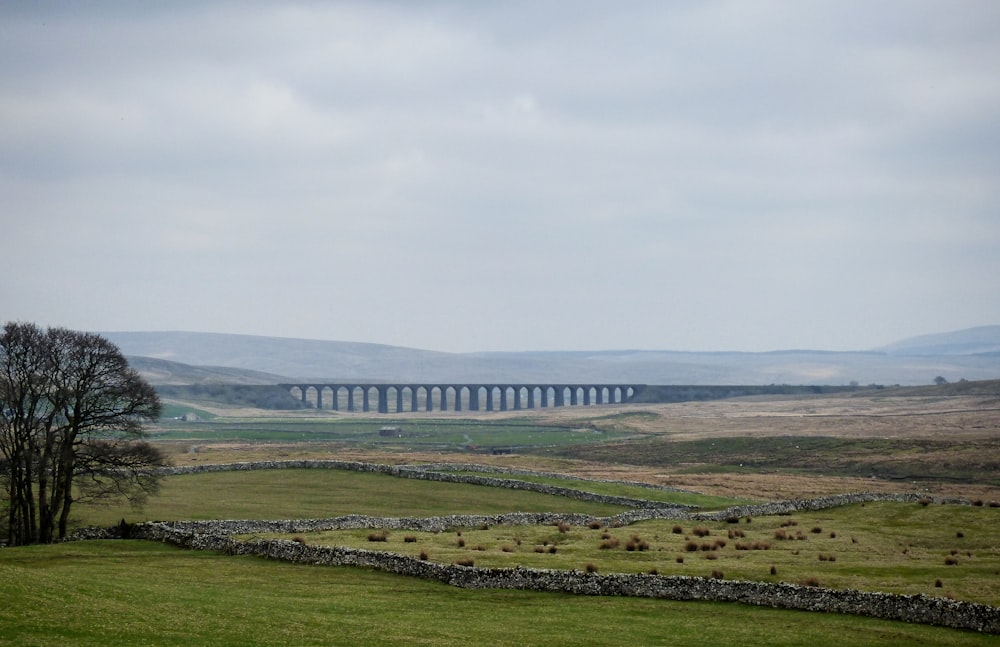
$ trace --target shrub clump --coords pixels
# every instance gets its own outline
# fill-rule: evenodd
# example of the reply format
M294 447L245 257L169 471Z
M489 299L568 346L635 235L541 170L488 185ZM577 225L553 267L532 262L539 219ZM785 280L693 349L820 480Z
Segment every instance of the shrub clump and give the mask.
M645 551L649 549L649 545L647 541L643 540L639 536L634 534L630 538L625 547L628 552L638 551Z
M370 542L386 542L388 535L387 531L383 530L382 531L374 532L368 534L367 539Z

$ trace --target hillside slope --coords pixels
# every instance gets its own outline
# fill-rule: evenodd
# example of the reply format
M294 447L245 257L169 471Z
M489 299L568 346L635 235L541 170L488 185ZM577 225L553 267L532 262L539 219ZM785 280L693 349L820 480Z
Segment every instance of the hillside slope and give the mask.
M900 384L904 385L929 384L939 375L950 381L1000 378L1000 352L965 352L982 346L929 343L910 340L904 348L923 348L923 353L895 349L864 352L835 352L800 350L759 353L651 351L633 350L454 354L375 344L188 332L115 332L103 334L119 346L127 356L197 366L199 370L152 363L145 364L152 381L167 384L226 382L258 384L304 380L318 381L355 380L413 382L582 382L721 385L728 384ZM228 374L221 369L239 369L247 373ZM937 355L929 351L934 348L942 349Z

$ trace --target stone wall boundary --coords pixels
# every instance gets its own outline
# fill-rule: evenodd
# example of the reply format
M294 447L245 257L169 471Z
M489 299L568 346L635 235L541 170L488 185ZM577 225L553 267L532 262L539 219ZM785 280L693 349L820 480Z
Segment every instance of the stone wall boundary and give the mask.
M450 473L405 465L392 465L354 461L318 460L294 460L290 461L266 461L172 467L161 468L160 474L173 475L231 471L248 471L278 469L333 469L384 474L406 478L510 488L536 492L580 500L617 505L635 509L617 516L629 520L622 523L653 518L704 521L717 521L735 517L783 515L801 511L813 511L853 504L875 502L901 502L908 503L924 501L946 504L970 504L969 501L958 499L938 499L925 494L865 492L849 493L806 499L786 500L736 506L716 511L700 511L694 506L599 494L575 489L508 479Z
M486 476L460 474L417 468L413 466L390 465L355 461L344 461L295 460L291 461L266 461L172 467L161 468L160 475L173 475L231 471L248 471L278 469L334 469L385 474L405 478L443 482L451 482L530 491L578 500L637 508L655 508L667 510L691 510L696 506L647 500L638 498L599 494L577 489L518 480L497 478Z
M928 596L829 589L783 583L779 584L682 576L665 576L645 574L607 574L527 568L487 568L440 564L394 553L339 547L313 546L294 541L257 539L242 541L223 535L192 532L160 523L144 523L129 527L129 537L162 542L189 549L218 551L230 555L252 555L299 564L360 567L441 582L456 587L472 589L512 589L590 595L641 597L683 601L692 600L739 603L768 607L848 614L967 630L1000 635L1000 607Z
M428 463L424 464L412 464L404 466L409 469L443 472L466 471L472 471L493 474L502 474L516 476L531 476L547 478L569 479L587 482L615 484L658 491L688 494L701 494L694 491L665 485L646 483L646 482L615 479L603 479L570 475L559 473L484 464L468 463Z

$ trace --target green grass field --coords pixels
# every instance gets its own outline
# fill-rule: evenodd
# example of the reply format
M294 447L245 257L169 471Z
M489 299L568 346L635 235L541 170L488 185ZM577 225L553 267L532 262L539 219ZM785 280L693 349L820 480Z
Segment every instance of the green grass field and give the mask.
M218 472L172 476L164 479L160 493L150 498L142 510L133 510L128 505L90 506L77 505L73 507L75 525L113 525L123 518L131 522L159 520L326 518L350 514L380 516L428 516L458 514L493 514L509 512L579 512L603 517L623 512L623 507L575 500L534 492L401 478L380 474L320 469L282 469L264 471Z
M651 521L620 528L571 528L565 533L552 526L463 529L461 544L452 533L391 532L386 542L368 542L368 531L343 531L304 536L309 543L347 545L416 555L425 550L431 559L445 563L473 559L477 565L583 569L590 563L602 572L641 572L709 576L717 569L731 579L801 582L813 577L826 587L951 596L995 605L1000 603L1000 546L996 541L996 529L1000 527L1000 507L871 503L789 516L760 517L736 524ZM191 474L166 478L160 495L151 499L141 514L124 507L75 507L81 525L112 525L119 520L258 519L324 518L350 514L381 516L432 516L456 514L492 514L517 511L580 512L597 516L613 516L626 508L504 488L406 479L387 475L335 470L280 470ZM626 550L633 534L648 545L646 550ZM695 537L695 525L711 532L707 537ZM776 532L784 532L789 539L776 539ZM744 536L729 536L737 529ZM672 531L679 524L683 533Z
M590 598L512 591L469 591L360 569L305 566L179 550L151 542L88 542L0 550L0 644L25 645L172 644L599 645L615 644L870 645L996 645L996 636L831 614L813 614L734 605L616 598ZM583 570L589 565L601 572L646 572L706 576L717 570L728 579L798 582L814 577L821 586L945 596L997 605L1000 601L999 507L873 503L807 513L726 522L650 521L619 528L497 526L439 533L391 532L383 543L368 541L369 530L303 534L309 544L336 544L418 555L444 563L472 559L477 566L524 566ZM534 511L582 512L597 516L614 515L623 508L510 489L426 481L339 470L296 470L199 473L170 477L141 513L122 507L77 506L74 510L79 525L112 525L119 520L324 518L356 513L380 516L423 516ZM627 550L633 541L646 543L645 549ZM758 546L758 550L738 550L739 543ZM558 485L572 484L572 479L552 479ZM696 537L696 525L710 534ZM776 539L781 530L792 539Z
M182 550L151 542L76 542L72 543L1 550L0 564L0 645L35 646L172 645L429 645L552 645L583 646L676 644L680 645L809 646L923 645L958 646L997 645L997 636L841 615L787 611L739 605L618 598L577 597L560 594L511 591L467 591L440 584L357 569L308 566Z

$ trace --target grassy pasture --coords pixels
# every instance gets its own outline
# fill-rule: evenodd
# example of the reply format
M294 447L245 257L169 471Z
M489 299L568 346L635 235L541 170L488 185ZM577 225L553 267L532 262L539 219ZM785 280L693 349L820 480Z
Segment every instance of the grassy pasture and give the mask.
M320 469L282 469L259 471L217 472L171 476L164 479L160 492L150 498L142 510L134 510L127 505L75 505L73 509L77 525L113 525L123 518L131 522L159 520L324 518L350 514L364 514L376 516L428 516L458 514L492 514L510 512L578 512L601 516L614 515L626 509L619 506L579 501L539 493L472 485L416 480L380 474Z
M952 597L994 605L1000 604L1000 547L996 542L996 531L1000 526L1000 508L886 503L866 504L793 515L754 518L751 523L650 521L619 528L498 526L487 528L465 528L446 533L390 532L383 541L369 541L370 530L331 531L299 535L309 543L349 546L418 556L424 552L430 560L446 563L472 559L478 567L526 567L585 570L590 564L600 572L657 572L664 575L710 576L720 570L727 579L800 583L814 578L824 587ZM699 537L696 528L710 533Z
M904 645L978 646L995 645L997 636L835 614L818 614L737 605L619 598L599 598L519 591L471 591L359 569L316 567L182 550L150 542L117 541L34 546L0 551L0 644L27 647L47 645L230 645L575 645L583 646L677 644L687 645L724 644L781 646Z

